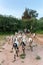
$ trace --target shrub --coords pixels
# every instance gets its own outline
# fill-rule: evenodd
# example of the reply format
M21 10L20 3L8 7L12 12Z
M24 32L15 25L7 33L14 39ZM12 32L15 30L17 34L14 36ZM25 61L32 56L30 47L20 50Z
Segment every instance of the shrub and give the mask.
M20 57L21 59L25 59L26 54L25 56L25 54L21 54Z
M36 56L36 59L39 60L42 58L40 56Z

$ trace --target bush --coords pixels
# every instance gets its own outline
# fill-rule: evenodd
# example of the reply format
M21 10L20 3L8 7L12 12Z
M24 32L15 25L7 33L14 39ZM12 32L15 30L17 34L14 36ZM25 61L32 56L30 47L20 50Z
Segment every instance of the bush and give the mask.
M21 59L25 59L26 54L25 56L25 54L21 54L20 57Z
M42 58L40 56L36 56L36 59L39 60Z

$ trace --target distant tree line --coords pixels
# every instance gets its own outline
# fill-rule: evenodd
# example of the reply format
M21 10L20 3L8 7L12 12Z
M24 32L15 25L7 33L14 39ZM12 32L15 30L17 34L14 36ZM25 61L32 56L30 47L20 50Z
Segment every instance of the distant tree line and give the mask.
M24 30L26 28L30 30L31 32L35 32L39 30L43 30L43 17L42 17L39 19L37 19L38 15L37 11L30 9L25 9L25 11L24 12L21 20L13 17L14 16L8 16L0 15L0 32L9 32L7 33L11 32L9 33L14 32L16 32L20 30Z

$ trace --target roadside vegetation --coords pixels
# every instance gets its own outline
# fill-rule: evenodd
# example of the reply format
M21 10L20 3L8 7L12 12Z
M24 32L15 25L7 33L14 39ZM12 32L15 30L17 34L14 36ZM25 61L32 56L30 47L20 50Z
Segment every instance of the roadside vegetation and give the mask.
M43 18L42 16L39 20L38 17L37 19L38 15L37 11L30 9L26 8L25 11L24 11L22 16L21 19L14 18L13 16L9 16L5 15L7 16L3 15L0 15L0 35L1 35L5 34L3 35L10 34L15 34L13 33L20 31L18 30L22 31L20 30L24 31L25 27L28 31L28 29L32 32L40 33L43 34Z

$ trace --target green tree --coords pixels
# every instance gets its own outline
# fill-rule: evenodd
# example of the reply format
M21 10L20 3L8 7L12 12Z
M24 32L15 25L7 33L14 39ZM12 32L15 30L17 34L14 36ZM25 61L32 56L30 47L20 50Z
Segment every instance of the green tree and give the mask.
M22 19L29 19L38 17L38 15L37 11L30 9L26 8L23 14Z

